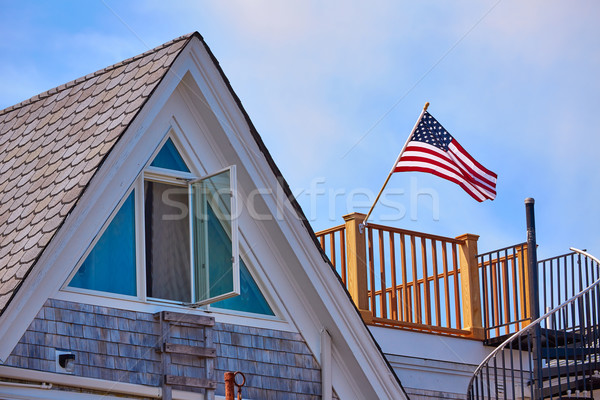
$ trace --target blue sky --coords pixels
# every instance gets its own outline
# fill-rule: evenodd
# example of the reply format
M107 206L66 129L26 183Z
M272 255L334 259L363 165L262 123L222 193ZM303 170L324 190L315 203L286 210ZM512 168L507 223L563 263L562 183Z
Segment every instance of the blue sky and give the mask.
M600 140L595 117L600 104L600 28L597 23L600 3L592 1L430 1L408 2L384 1L365 2L351 1L216 1L212 2L150 1L1 1L0 19L0 108L4 108L73 79L145 51L185 33L199 31L210 46L316 230L343 223L341 216L353 210L367 212L370 196L377 193L426 101L431 103L429 110L477 160L498 174L498 197L494 202L477 203L455 185L435 177L416 173L395 174L389 183L385 201L395 207L377 206L372 219L394 226L450 236L468 232L481 235L479 247L481 252L525 241L524 198L535 197L540 258L555 255L575 246L600 254L598 223L599 168L596 155Z

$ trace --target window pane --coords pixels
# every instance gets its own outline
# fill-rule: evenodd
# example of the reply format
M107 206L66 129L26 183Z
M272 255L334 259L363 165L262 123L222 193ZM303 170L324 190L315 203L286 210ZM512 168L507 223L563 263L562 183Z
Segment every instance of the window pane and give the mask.
M184 187L150 181L145 181L145 201L144 205L147 296L157 298L186 302L191 302L189 217L188 210L188 189Z
M240 257L240 295L238 296L219 301L211 304L211 307L215 307L246 312L268 315L274 315L273 312L252 276L245 265L242 259Z
M176 148L171 138L168 138L164 145L156 156L151 164L151 166L174 170L185 172L190 172L183 159Z
M200 302L217 297L239 294L239 274L236 263L237 247L232 245L232 238L233 232L231 214L232 201L231 172L226 171L222 173L193 184L195 210L194 212L195 274L195 302Z
M134 210L135 203L133 191L125 201L82 264L70 282L68 286L135 296L136 291L135 227Z

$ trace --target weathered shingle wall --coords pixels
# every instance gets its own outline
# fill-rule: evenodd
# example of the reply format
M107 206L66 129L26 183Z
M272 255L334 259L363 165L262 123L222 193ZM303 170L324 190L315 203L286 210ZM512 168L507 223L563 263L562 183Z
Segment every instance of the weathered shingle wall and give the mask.
M77 355L74 375L154 386L160 386L163 373L159 355L155 350L159 342L160 326L152 314L129 311L56 300L48 300L7 360L6 365L44 371L55 372L55 349L64 349L72 351ZM214 375L218 383L216 394L224 394L223 374L227 371L241 371L247 376L247 384L244 389L244 398L257 399L287 399L304 400L321 398L320 368L300 334L229 324L217 323L214 328L214 340L217 352ZM175 360L167 373L188 376L203 376L204 363L198 357L181 356ZM202 347L204 338L203 329L173 326L171 332L172 342Z
M217 394L224 393L223 374L227 371L242 371L246 375L247 383L244 392L248 398L257 399L307 399L320 398L321 388L321 382L320 369L314 357L300 335L296 333L262 329L238 325L224 324L216 324L215 329L215 340L217 349L216 376L219 382Z

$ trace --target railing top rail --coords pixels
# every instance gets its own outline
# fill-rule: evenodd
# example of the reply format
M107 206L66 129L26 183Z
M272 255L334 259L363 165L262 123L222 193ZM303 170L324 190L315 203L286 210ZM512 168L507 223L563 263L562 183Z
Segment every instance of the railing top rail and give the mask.
M537 262L540 263L551 261L553 260L578 254L577 252L573 251L574 252L567 253L560 255L540 260ZM584 252L587 251L585 250L587 249L580 250Z
M478 374L491 359L495 357L498 353L504 349L517 338L523 335L536 327L541 321L545 320L550 316L565 308L583 296L596 287L600 285L600 277L588 287L548 312L530 323L529 325L512 335L489 354L480 364L473 373L473 374L469 383L468 388L472 388L473 381ZM600 260L586 252L571 247L570 249L574 252L585 256L596 262L597 265L600 265Z
M336 226L320 231L315 233L316 236L319 236L331 233L334 233L342 230L346 227L345 226L344 224Z
M526 246L526 242L521 243L517 244L514 245L499 249L491 251L485 253L481 253L477 255L477 257L481 257L490 255L495 253L499 253L515 248Z
M453 238L436 235L430 234L398 228L375 224L369 222L366 228L371 229L377 229L381 230L395 233L415 236L422 237L433 240L441 241L458 244L460 245L464 244L464 240Z

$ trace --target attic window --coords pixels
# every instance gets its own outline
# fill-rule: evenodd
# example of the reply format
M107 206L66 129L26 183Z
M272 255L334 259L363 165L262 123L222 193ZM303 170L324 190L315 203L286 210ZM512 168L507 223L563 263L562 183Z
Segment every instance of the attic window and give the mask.
M217 302L216 307L270 315L274 314L244 264L240 276L240 259L238 253L238 231L235 206L236 172L235 165L201 179L194 179L173 141L169 138L154 158L149 168L139 180L69 282L70 287L113 293L158 301L167 301L196 306ZM240 292L240 278L244 289ZM136 236L136 230L144 233Z
M152 167L156 167L189 173L190 171L177 149L171 138L168 138L164 145L156 156L151 164Z

